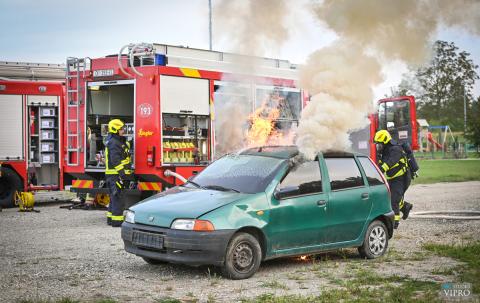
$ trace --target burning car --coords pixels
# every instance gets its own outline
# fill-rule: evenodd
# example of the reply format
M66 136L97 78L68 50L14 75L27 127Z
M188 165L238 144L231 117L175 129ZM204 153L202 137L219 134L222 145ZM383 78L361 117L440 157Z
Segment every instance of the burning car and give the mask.
M384 255L393 232L393 216L387 183L374 163L364 155L341 152L321 153L313 160L305 160L300 156L296 147L281 147L269 146L249 149L222 157L182 185L175 187L151 197L133 206L125 212L125 221L122 226L122 236L126 251L138 255L151 264L163 262L182 263L192 265L213 265L221 267L223 275L232 279L243 279L251 277L258 269L262 261L279 257L314 254L323 251L348 247L357 247L361 257L376 258Z

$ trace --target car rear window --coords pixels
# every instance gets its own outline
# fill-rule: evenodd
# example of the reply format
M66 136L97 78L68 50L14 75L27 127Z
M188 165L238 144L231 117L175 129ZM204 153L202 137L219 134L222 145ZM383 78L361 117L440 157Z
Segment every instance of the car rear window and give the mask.
M363 168L367 178L367 180L370 186L379 185L384 184L383 180L381 176L378 171L373 164L368 158L364 157L360 157L358 158Z
M298 193L299 195L315 193L322 192L322 187L320 171L319 165L318 161L308 161L295 166L289 171L285 178L281 181L279 189L298 187Z
M337 190L350 188L354 187L365 186L359 169L353 157L351 158L327 158L325 159L330 179L331 190Z

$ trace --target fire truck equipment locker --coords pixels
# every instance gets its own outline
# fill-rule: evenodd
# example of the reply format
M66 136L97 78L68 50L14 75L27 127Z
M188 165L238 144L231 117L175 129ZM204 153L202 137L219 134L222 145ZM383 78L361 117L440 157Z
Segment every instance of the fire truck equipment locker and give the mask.
M126 125L126 136L131 145L131 152L133 155L134 147L134 124L135 102L135 81L129 80L89 82L87 86L86 111L86 134L85 139L86 152L84 153L85 161L85 167L90 170L100 170L103 172L105 165L105 160L103 152L105 148L104 143L108 133L108 122L113 119L118 118L122 120Z
M23 126L24 122L23 101L22 95L0 95L0 111L2 115L0 119L0 161L5 160L24 160L24 155L23 132L25 131Z

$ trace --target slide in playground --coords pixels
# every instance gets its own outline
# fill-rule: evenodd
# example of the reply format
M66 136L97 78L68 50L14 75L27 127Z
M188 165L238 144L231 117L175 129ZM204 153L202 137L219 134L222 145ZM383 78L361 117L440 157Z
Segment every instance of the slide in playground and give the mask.
M434 144L438 149L442 149L443 148L441 144L436 141L433 137L431 132L428 132L427 135L427 140Z

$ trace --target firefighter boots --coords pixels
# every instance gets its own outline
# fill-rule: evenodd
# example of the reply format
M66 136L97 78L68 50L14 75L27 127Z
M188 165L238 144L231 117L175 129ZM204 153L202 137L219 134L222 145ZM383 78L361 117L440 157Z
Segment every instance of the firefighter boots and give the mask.
M123 221L112 220L111 226L114 227L121 227L121 226L123 222Z
M401 210L403 214L402 219L405 220L408 218L409 214L413 207L413 205L412 204L405 201L404 204L403 208Z

